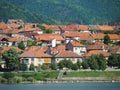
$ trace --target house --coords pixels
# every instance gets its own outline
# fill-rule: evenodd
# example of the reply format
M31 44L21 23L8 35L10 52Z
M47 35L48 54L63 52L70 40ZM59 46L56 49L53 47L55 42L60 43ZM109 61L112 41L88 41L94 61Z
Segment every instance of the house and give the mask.
M75 53L70 50L65 51L67 50L58 52L58 54L54 57L54 61L57 63L61 62L60 61L65 59L70 60L74 63L77 63L77 61L81 61L82 63L82 56Z
M16 36L12 37L9 37L8 40L8 44L9 46L16 45L17 47L18 43L22 42L26 45L25 46L27 45L27 41L32 39L29 38L24 36Z
M106 52L102 50L92 50L90 51L86 52L88 53L83 54L83 57L86 58L91 56L95 54L96 55L102 54L107 60L108 58L111 54L108 52Z
M120 38L118 34L109 34L107 35L111 38L109 39L112 40L114 42L120 41Z
M8 41L9 37L7 36L0 36L0 46L8 45Z
M91 44L94 40L91 33L85 32L80 32L79 35L80 41L83 42L91 42Z
M66 43L66 48L67 50L71 50L75 53L79 55L81 55L85 53L86 53L86 46L77 41L70 41L67 45Z
M62 35L66 41L66 43L67 43L72 40L78 40L78 42L80 38L79 35L80 37L79 32L75 32L71 31L72 32L64 32Z
M65 40L61 35L57 34L42 34L40 35L36 35L34 36L35 40L38 44L46 45L49 46L56 47L56 45L64 44Z
M89 29L87 25L78 25L78 31L81 32L89 32L90 33Z
M102 25L98 25L100 31L113 31L115 28L115 26Z
M96 34L92 34L92 36L94 40L95 43L96 41L99 42L103 42L104 40L104 38L105 34L101 33L94 33Z
M12 24L7 24L8 28L14 30L14 29L18 29L19 25L15 23L10 23Z
M42 51L39 47L38 49L35 47L31 47L31 49L27 50L18 57L20 57L20 61L25 63L27 66L29 68L31 64L34 64L34 66L38 66L43 64L47 64L46 65L51 63L51 56L46 53L43 52L45 51Z
M0 23L0 30L3 30L8 28L7 24L4 23Z
M65 31L70 32L72 31L73 33L73 31L76 32L80 31L78 29L78 24L72 24L70 25L65 26L67 25L59 25L61 32L62 33L67 32Z
M92 45L87 46L87 51L96 50L102 50L108 52L109 50L109 46L100 42L96 42Z
M21 31L20 30L20 35L25 35L25 33L31 32L29 33L33 32L31 33L43 34L43 31L39 28L37 24L30 24L28 23L24 25L24 28L20 29Z
M65 51L66 50L66 46L64 45L59 45L55 47L49 47L47 48L46 53L47 53L53 56L57 54L57 53L61 51Z
M60 25L52 25L42 24L42 26L44 26L46 30L50 29L54 31L52 32L55 34L61 34L61 30L59 26Z
M93 34L100 32L98 31L100 30L98 25L88 25L89 31Z

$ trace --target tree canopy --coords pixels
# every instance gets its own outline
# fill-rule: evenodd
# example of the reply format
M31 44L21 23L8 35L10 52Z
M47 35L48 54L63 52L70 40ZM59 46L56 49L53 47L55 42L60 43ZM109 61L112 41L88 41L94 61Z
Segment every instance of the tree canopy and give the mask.
M18 53L17 52L14 48L9 49L11 50L5 51L2 55L2 59L5 60L6 65L7 69L11 69L12 70L20 68L19 67Z

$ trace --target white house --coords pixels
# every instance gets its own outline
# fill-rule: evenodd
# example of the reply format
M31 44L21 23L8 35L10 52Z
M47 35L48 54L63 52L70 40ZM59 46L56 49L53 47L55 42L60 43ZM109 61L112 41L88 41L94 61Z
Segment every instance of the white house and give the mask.
M70 41L66 46L67 51L68 50L71 50L75 53L79 55L81 55L87 52L85 45L81 44L80 42L74 41Z

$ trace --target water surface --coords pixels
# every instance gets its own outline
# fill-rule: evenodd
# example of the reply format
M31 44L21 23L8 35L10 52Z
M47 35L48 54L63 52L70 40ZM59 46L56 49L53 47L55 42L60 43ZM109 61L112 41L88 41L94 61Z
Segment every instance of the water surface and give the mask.
M0 86L0 90L120 90L120 83L76 83L72 84L19 84L7 85L1 84Z

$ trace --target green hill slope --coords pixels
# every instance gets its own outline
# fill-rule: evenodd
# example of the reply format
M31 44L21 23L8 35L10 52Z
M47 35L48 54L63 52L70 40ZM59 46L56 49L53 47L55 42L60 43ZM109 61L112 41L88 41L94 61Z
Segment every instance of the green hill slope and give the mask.
M18 6L11 4L1 4L0 7L0 21L5 21L5 22L9 19L21 19L26 22L31 22L35 23L33 22L45 23L50 24L51 23L55 23L54 20L50 19L47 17L45 17L45 16L38 13L34 13L29 11L29 10L24 9Z
M33 19L34 22L38 22L40 21L36 20L38 18L38 19L42 18L42 19L44 18L40 16L45 16L49 19L52 19L47 21L51 21L51 20L58 24L69 24L74 23L91 24L103 24L107 23L112 24L115 22L120 20L120 0L1 0L0 4L1 3L9 3L18 7L20 7L24 9L29 11L30 14L31 12L37 14L37 16L39 16L39 18L37 17L34 15L31 16L35 18L36 18L35 20ZM27 18L27 15L25 20L28 19L27 21L32 21ZM52 21L51 23L53 23Z

